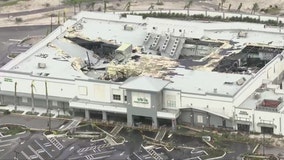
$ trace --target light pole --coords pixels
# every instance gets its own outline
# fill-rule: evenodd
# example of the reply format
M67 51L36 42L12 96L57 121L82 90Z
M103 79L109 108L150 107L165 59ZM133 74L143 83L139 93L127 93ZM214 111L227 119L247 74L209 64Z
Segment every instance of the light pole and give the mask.
M14 110L17 111L17 82L15 82L14 87Z

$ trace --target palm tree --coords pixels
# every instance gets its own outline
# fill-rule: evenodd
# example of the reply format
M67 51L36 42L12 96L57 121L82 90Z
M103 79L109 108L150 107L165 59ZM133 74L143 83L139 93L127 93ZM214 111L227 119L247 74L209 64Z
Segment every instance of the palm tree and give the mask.
M78 4L78 0L64 0L64 3L68 5L72 5L73 7L73 11L75 15L76 13L76 5Z
M255 14L255 12L259 10L259 6L258 3L254 3L252 9L251 14Z
M187 16L189 16L189 9L192 4L193 4L193 0L188 0L184 7L184 9L187 9Z
M107 6L108 1L106 0L103 1L104 5L104 12L106 12Z
M34 114L34 92L35 86L34 85L34 81L32 81L31 86L31 100L32 110L32 114Z
M162 0L157 0L156 4L159 5L163 5L163 4Z
M152 2L150 6L148 9L149 10L153 10L154 8L154 4Z
M226 1L227 0L221 0L221 9L223 12L223 6Z
M229 3L228 11L230 11L232 5L230 4Z
M96 3L96 0L87 0L88 3L87 8L91 8L91 11L94 11L94 7Z
M130 11L131 4L130 0L129 3L128 1L124 8L126 11Z
M241 12L240 11L242 7L242 3L240 3L237 9L237 12Z
M17 111L17 82L15 82L14 85L14 110Z

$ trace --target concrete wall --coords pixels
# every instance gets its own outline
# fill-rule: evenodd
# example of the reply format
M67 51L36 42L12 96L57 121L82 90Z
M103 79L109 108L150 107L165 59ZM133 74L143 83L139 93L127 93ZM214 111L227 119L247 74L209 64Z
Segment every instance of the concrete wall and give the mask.
M178 121L179 123L190 124L195 126L214 127L223 127L223 121L225 121L225 127L233 128L232 122L231 120L222 118L222 117L211 114L210 113L194 109L183 109L179 118L178 117Z

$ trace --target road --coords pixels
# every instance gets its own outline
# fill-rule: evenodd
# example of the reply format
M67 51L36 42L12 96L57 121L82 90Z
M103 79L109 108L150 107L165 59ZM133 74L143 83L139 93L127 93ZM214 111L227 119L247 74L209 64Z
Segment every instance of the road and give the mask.
M46 35L48 28L51 26L22 26L20 27L4 27L0 28L0 67L1 67L7 63L10 59L7 58L7 56L9 52L10 49L11 51L13 46L14 47L16 43L15 41L10 41L10 39L22 39L28 36Z
M66 8L66 6L64 5L59 5L61 6L57 6L44 8L34 10L24 11L17 12L7 13L2 13L0 14L0 18L4 18L6 17L8 18L10 16L14 17L21 16L29 15L34 14L46 12L53 11Z

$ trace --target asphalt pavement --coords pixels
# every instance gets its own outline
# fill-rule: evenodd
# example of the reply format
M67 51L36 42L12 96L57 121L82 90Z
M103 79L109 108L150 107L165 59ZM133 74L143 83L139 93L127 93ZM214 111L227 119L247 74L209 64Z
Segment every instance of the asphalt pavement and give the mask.
M36 36L45 35L50 26L49 25L45 26L47 25L42 26L40 25L38 26L22 26L8 27L4 27L0 28L0 67L1 67L11 60L7 57L7 56L11 50L14 50L16 46L17 42L13 40L21 40L29 36Z
M40 13L45 12L53 11L66 8L66 6L64 5L59 5L61 6L57 6L42 8L33 10L23 11L16 12L6 13L2 13L0 14L0 18L4 18L6 17L8 18L10 16L16 17L19 16L23 16L27 15L36 14Z

